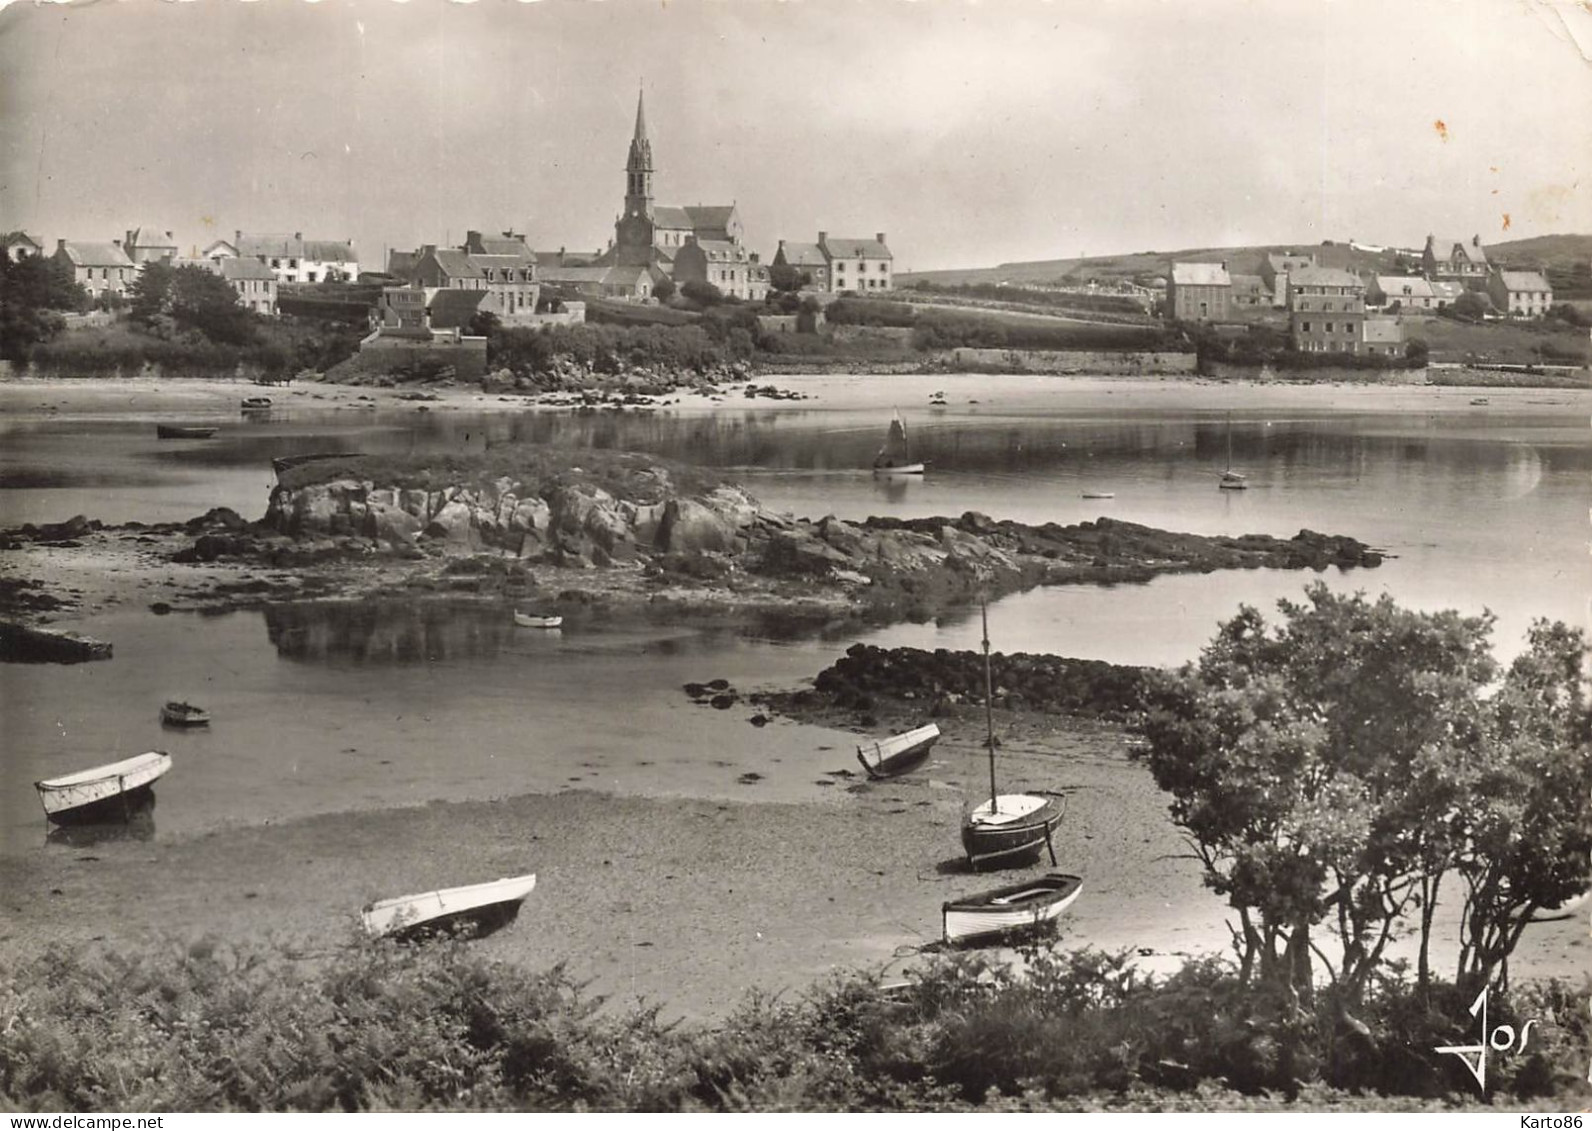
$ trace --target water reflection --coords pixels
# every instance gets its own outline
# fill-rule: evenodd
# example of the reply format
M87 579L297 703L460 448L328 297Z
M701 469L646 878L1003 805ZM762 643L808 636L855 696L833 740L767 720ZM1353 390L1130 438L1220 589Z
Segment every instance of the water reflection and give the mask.
M151 787L126 795L125 805L113 810L105 807L97 811L100 815L94 818L50 826L46 836L46 844L79 848L126 841L150 841L155 835L154 813L157 797Z
M307 662L348 661L361 665L408 664L466 658L491 658L522 642L538 640L555 645L560 638L542 630L516 629L509 610L426 602L334 602L268 606L263 612L269 640L281 658Z

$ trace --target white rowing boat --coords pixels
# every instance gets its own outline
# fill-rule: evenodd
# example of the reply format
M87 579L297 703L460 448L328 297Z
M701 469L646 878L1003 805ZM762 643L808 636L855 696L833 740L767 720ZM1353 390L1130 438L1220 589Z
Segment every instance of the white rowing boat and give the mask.
M857 756L870 778L886 778L904 772L923 760L941 733L937 725L932 723L883 740L857 746Z
M362 909L362 920L368 934L378 936L408 932L418 929L440 929L465 920L475 920L483 932L504 925L516 916L520 905L535 886L537 876L530 874L477 884L408 895L377 901Z
M39 780L35 784L48 819L60 823L78 823L126 815L130 807L150 791L153 783L171 769L172 760L166 752L150 751L130 758L52 779Z
M977 894L959 900L947 901L942 907L944 941L948 944L989 941L1049 928L1076 899L1081 889L1082 879L1073 875L1053 873L1038 879Z

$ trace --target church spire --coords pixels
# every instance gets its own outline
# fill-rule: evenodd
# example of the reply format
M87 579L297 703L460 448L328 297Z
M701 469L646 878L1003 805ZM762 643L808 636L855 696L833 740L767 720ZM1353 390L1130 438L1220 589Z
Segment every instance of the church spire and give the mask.
M630 144L627 166L627 185L625 203L626 215L650 217L652 212L652 197L651 180L653 169L651 145L647 135L644 108L644 93L638 91L638 101L634 136Z

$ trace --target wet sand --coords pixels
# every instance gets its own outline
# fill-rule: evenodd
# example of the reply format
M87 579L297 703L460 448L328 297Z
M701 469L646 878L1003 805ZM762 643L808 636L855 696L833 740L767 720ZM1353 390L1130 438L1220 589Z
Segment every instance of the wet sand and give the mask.
M514 924L474 944L485 955L538 969L560 962L618 1009L642 1002L661 1006L665 1017L711 1021L729 1014L752 989L798 995L839 970L898 976L938 939L940 903L1038 871L972 875L962 863L958 832L964 786L981 769L975 722L960 720L923 770L883 784L835 774L837 796L826 803L793 804L617 797L586 791L351 813L220 831L184 839L51 846L0 862L0 967L52 944L122 948L210 936L283 948L313 958L354 938L359 906L375 898L535 871L539 881ZM1001 750L1002 789L1059 789L1068 795L1068 813L1055 843L1061 869L1085 877L1084 893L1067 915L1060 945L1134 949L1145 968L1166 972L1190 955L1225 948L1222 902L1201 886L1198 866L1165 814L1165 800L1142 767L1124 757L1121 734L1109 726L1036 719ZM1512 968L1516 979L1553 976L1579 980L1590 957L1583 918L1530 927Z

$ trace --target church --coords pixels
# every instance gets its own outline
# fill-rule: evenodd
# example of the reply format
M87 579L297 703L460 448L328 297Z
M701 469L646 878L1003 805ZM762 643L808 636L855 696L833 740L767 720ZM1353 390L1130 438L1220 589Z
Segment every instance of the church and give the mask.
M614 242L594 266L647 267L656 277L668 276L678 285L695 280L712 284L727 296L760 301L768 291L768 270L743 244L743 229L735 204L680 206L654 204L652 192L653 156L645 120L644 95L638 94L636 121L627 161L624 212L616 221Z

